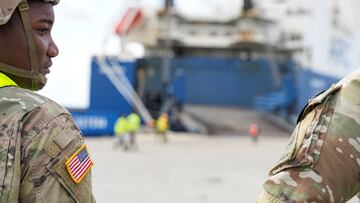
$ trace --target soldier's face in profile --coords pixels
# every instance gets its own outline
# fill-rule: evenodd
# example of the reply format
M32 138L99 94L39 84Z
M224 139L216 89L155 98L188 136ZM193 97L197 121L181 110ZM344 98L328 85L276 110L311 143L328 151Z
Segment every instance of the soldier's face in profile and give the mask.
M58 49L53 40L51 34L52 27L54 22L54 16L53 5L50 3L45 3L42 1L35 1L29 0L29 11L30 21L34 42L37 49L37 58L39 62L39 66L40 73L45 74L49 73L49 69L52 64L51 58L58 55ZM19 68L30 70L30 66L28 49L24 30L23 29L19 12L16 11L9 22L5 25L0 27L0 42L1 46L0 51L0 61Z
M30 13L29 11L31 22L31 28L32 26L34 40L37 47L37 53L39 61L40 69L40 73L45 75L50 72L49 69L52 64L51 58L58 56L58 49L52 38L51 32L54 22L54 14L53 5L49 3L45 3L41 1L30 1Z

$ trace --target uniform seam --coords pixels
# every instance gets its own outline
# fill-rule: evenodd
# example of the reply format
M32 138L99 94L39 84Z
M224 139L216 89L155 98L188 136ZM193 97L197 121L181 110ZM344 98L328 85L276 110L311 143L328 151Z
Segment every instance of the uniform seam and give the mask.
M328 135L330 125L331 125L335 110L336 102L337 104L338 97L336 97L335 101L332 102L334 102L333 106L334 104L333 111L332 109L330 120L327 126L326 133L324 133L323 143L324 141L324 144L326 140ZM323 148L323 146L321 146L320 152L316 162L314 163L312 168L315 169L319 162L319 160L322 154ZM336 96L334 95L333 95L331 96Z
M64 112L60 113L47 122L39 131L39 132L31 136L31 137L23 146L24 149L26 149L30 143L32 143L34 140L35 139L40 135L38 134L41 134L46 127L52 122L59 117L64 115L65 116L70 115L67 113Z
M282 201L276 197L268 191L265 189L265 193L264 191L263 193L267 199L268 199L270 203L283 203L283 201Z

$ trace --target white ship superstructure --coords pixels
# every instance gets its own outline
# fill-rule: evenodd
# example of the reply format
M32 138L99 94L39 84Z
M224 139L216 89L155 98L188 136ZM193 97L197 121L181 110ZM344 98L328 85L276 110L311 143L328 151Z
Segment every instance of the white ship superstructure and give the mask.
M245 10L239 7L237 15L233 15L223 16L218 18L190 15L183 11L175 7L159 9L157 12L149 13L143 7L141 11L145 17L144 20L122 37L127 41L135 41L144 45L148 51L153 52L162 48L167 40L171 41L171 46L175 51L185 49L197 49L220 50L224 51L229 50L247 50L266 51L265 45L273 50L283 50L281 30L277 22L271 18L264 18L259 10L251 8ZM121 21L132 18L125 16Z
M342 77L360 66L360 27L359 18L360 2L355 0L342 1L338 0L320 0L316 1L306 0L289 0L285 1L272 1L264 2L263 7L265 15L275 19L280 24L284 39L286 48L302 50L295 57L302 67L310 69L316 72L338 78Z
M145 17L141 23L129 32L125 39L142 43L149 50L158 49L168 36L172 42L172 46L184 48L229 49L246 48L262 50L266 46L274 50L290 51L294 57L303 67L335 77L341 77L360 66L360 22L356 19L360 19L360 2L356 0L341 1L337 0L258 0L254 2L256 10L245 14L240 9L243 5L243 0L234 5L239 8L228 7L214 8L214 13L203 14L189 13L180 2L179 7L175 6L169 10L161 9L156 12L149 12L144 8L140 8ZM210 1L206 6L220 6L218 1ZM194 11L195 7L187 10Z

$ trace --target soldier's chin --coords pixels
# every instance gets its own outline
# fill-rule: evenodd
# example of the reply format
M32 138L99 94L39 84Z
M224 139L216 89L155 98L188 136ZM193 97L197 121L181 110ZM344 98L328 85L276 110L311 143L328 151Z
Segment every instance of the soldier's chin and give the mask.
M41 74L44 76L50 73L50 68L45 68L41 69Z
M26 86L22 88L28 89L34 91L38 91L42 89L43 89L46 84L46 80L45 83L40 81L34 80L29 79L29 81L30 82L26 83Z
M33 92L34 91L38 91L44 88L46 84L46 82L44 83L40 82L36 82L34 87L32 87Z

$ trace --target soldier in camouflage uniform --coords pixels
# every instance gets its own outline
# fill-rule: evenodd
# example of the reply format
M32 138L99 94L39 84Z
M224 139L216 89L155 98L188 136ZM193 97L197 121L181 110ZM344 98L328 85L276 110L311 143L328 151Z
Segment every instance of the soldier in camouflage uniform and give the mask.
M11 202L42 202L46 203L61 202L95 202L92 194L91 171L92 162L87 152L82 135L68 111L53 101L33 92L42 88L46 82L45 76L49 71L51 64L51 58L57 56L58 50L50 35L54 19L53 5L57 4L59 0L0 0L0 203ZM81 170L75 173L71 161L79 158L86 157L86 165L82 165L82 159L80 159Z
M360 76L360 71L356 71L343 79L326 91L311 99L300 115L298 121L297 125L291 137L291 140L285 152L276 165L270 172L270 176L263 186L265 190L257 199L258 203L270 202L274 203L287 202L325 202L336 203L348 201L360 191Z

